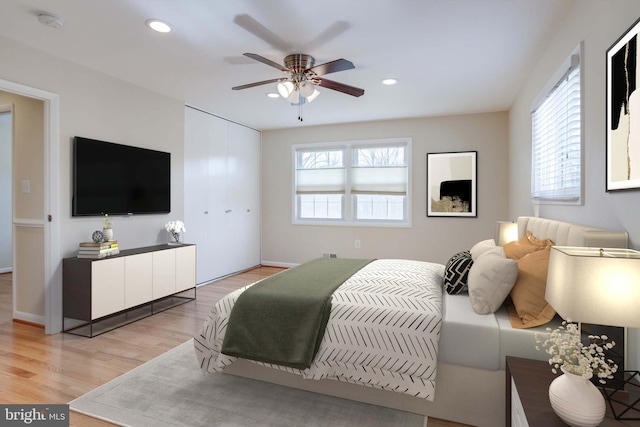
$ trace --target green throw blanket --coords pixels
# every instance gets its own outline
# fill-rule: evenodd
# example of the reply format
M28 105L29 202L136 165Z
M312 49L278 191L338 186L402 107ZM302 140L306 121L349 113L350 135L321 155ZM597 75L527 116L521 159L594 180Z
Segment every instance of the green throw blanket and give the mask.
M332 293L352 275L373 260L319 258L300 265L271 277L262 280L246 290L239 296L231 312L222 348L222 354L295 368L304 369L310 366L322 340L330 312Z

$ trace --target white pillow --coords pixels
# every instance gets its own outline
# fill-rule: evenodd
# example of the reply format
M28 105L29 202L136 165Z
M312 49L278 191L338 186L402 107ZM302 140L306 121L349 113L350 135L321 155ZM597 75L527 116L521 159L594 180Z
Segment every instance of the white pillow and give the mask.
M480 255L489 250L497 248L496 244L494 239L489 239L478 242L474 245L470 250L471 255L474 262Z
M503 247L496 247L496 248L486 251L475 260L469 272L468 281L468 289L471 305L475 312L479 314L486 314L493 313L501 306L515 284L518 274L518 265L516 260L505 258Z

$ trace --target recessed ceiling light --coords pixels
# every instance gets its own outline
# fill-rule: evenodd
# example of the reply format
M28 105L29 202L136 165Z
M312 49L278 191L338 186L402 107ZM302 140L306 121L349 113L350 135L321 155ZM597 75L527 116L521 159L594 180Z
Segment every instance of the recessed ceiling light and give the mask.
M171 28L169 24L163 21L155 19L150 19L146 21L145 20L146 25L152 29L158 32L165 33L171 32Z
M393 85L397 83L397 80L393 78L389 78L382 80L382 82L385 85Z
M267 97L272 98L278 98L281 96L278 93L274 92L268 92L266 95Z

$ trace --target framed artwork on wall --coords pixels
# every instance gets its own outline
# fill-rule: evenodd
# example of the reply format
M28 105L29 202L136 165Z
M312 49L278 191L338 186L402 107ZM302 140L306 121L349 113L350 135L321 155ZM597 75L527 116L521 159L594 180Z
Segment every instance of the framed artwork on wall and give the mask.
M427 153L427 217L477 217L477 151L467 152Z
M638 55L638 33L640 29L640 20L638 20L607 50L606 115L606 191L640 189L640 93L637 89Z

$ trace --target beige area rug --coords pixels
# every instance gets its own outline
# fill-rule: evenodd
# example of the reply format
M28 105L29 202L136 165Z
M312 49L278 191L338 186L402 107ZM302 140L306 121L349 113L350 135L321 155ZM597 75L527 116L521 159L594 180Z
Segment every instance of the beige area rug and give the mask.
M376 426L421 427L427 424L424 416L338 398L225 374L203 375L198 367L193 349L193 344L190 340L98 388L70 402L71 410L121 425L137 427L151 426L156 427L164 426L259 427L266 426L281 427L308 426L337 427Z

